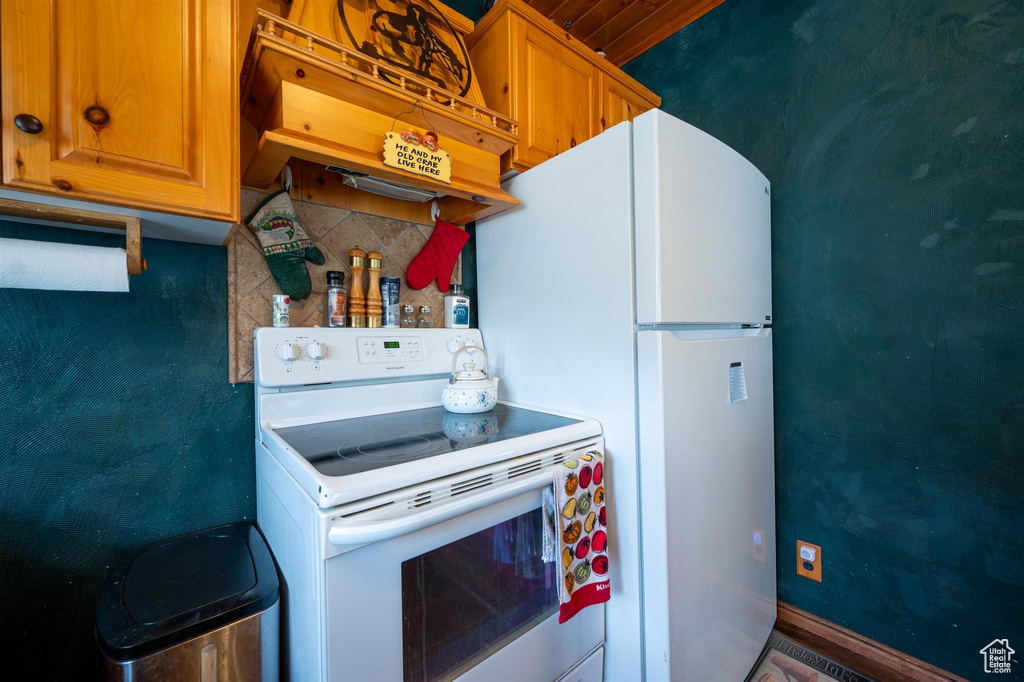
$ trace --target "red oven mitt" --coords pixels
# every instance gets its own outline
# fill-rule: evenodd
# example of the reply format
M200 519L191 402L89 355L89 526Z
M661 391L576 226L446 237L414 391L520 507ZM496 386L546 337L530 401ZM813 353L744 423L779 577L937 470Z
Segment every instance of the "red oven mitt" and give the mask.
M423 289L436 279L440 292L448 292L451 276L456 261L469 236L465 231L446 221L437 220L430 238L419 254L415 256L407 269L407 281L410 288L416 290Z

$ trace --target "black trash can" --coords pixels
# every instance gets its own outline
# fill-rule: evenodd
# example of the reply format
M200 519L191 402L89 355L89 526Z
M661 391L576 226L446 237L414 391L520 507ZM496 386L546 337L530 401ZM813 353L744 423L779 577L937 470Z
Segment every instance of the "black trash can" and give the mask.
M140 551L128 565L114 572L103 586L97 610L97 638L101 655L104 680L165 680L207 682L277 681L279 674L279 585L275 562L259 531L249 523L237 523L180 536L150 546Z

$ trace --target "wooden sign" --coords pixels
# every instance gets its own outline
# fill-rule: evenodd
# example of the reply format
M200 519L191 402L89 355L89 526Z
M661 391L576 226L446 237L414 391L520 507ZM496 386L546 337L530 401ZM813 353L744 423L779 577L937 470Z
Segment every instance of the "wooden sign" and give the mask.
M436 137L431 133L421 134L411 130L405 130L400 134L393 132L386 132L383 153L383 161L385 165L449 184L451 183L451 157L447 152L439 148Z
M368 55L415 74L461 96L466 96L472 84L472 73L468 53L460 35L429 0L336 0L337 26L335 33L338 41L351 46Z

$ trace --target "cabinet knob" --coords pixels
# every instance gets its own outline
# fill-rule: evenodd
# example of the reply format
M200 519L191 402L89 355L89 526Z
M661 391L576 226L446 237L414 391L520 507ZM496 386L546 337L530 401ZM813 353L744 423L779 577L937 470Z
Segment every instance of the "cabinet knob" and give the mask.
M34 116L22 113L15 116L14 121L17 128L22 131L29 134L38 134L43 131L43 126L40 120Z

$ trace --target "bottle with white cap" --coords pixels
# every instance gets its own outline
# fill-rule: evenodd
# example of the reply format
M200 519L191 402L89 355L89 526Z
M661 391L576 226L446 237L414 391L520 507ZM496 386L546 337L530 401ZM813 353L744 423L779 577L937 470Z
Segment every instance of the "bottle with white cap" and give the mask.
M450 285L450 294L445 297L444 326L447 328L469 328L470 299L464 295L462 285L454 283Z

